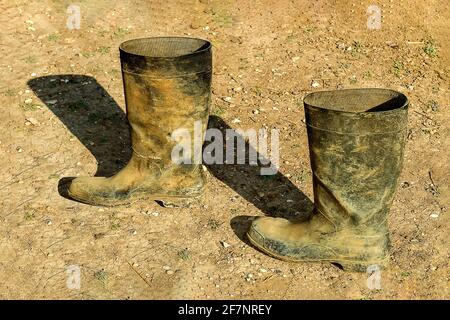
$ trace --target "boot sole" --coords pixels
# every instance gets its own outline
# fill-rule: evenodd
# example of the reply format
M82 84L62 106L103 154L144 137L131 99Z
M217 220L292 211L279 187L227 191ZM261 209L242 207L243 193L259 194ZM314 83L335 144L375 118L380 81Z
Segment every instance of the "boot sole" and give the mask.
M388 262L388 258L382 260L369 262L365 261L347 259L349 260L341 259L312 259L308 260L304 259L297 259L285 256L279 255L270 251L263 247L257 242L247 233L246 235L251 244L259 250L268 255L272 257L283 261L292 262L300 262L323 263L332 263L340 265L344 271L357 272L367 272L369 266L373 265L377 265L381 269L386 268Z
M82 203L99 206L110 207L132 204L139 201L156 201L161 205L168 208L183 208L188 207L194 202L199 201L203 194L196 195L188 197L179 196L157 195L136 195L126 199L120 200L107 200L100 198L95 199L91 200L83 198L78 197L68 191L68 195L73 199Z

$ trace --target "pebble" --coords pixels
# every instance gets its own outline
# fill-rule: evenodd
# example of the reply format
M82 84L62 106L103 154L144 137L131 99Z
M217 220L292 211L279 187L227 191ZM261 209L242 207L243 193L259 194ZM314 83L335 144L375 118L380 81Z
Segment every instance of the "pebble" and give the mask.
M31 124L35 126L38 126L39 124L39 123L35 118L31 117L25 119Z
M240 119L236 118L232 120L232 123L239 123L242 121Z
M50 100L44 102L47 104L53 104L57 103L57 100L55 99L54 100Z
M26 104L31 104L33 102L32 98L28 98L30 99L27 99L23 102Z
M256 115L260 113L258 109L256 109L251 112Z
M190 24L190 28L192 29L196 29L200 28L200 25L198 21L194 21Z
M228 97L224 97L223 100L227 102L231 102L232 101L232 97L226 96Z
M142 212L146 215L151 215L156 217L159 216L159 212L156 211L152 211L149 210Z
M434 213L429 216L432 218L437 218L440 216L438 214Z
M32 78L33 77L37 76L37 74L35 73L31 73Z
M320 85L317 81L312 81L311 85L313 88L317 88L321 86Z
M223 247L226 248L230 247L231 245L224 241L220 241Z
M294 62L298 61L300 58L299 56L295 56L297 57L293 57L292 60Z
M167 271L172 269L171 268L171 267L166 265L162 267L164 268L163 269Z

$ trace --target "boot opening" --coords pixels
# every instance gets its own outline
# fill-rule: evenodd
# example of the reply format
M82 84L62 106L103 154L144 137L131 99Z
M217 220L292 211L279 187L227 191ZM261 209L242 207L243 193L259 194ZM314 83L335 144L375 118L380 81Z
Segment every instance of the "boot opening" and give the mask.
M399 92L387 89L366 88L368 89L351 89L315 92L308 95L304 99L305 105L324 109L346 112L375 112L390 111L405 107L408 103L406 96Z
M210 42L201 39L182 37L155 37L153 38L143 38L126 41L120 45L120 49L127 53L142 56L156 58L169 58L178 57L195 53L201 52L210 48L211 46Z

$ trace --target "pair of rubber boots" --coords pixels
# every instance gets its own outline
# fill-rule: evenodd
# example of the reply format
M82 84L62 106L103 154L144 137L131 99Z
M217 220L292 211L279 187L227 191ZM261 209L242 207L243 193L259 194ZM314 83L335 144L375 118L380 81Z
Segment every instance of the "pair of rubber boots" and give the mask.
M326 261L339 264L345 269L364 272L370 266L383 267L387 264L389 241L387 218L402 165L406 128L408 100L403 94L388 89L352 89L317 92L307 95L304 102L314 189L314 210L305 221L295 221L279 218L264 217L254 220L247 234L251 243L265 253L284 260L299 261ZM201 165L195 158L194 152L184 155L184 162L174 161L173 150L177 143L172 136L173 132L182 128L194 136L194 123L201 124L201 143L207 126L210 104L212 65L211 44L205 40L189 38L164 37L129 40L120 45L120 52L128 120L130 127L133 153L130 162L113 177L82 177L74 179L69 188L69 194L72 198L89 204L110 206L129 203L139 199L159 200L166 206L183 206L201 196L206 182Z

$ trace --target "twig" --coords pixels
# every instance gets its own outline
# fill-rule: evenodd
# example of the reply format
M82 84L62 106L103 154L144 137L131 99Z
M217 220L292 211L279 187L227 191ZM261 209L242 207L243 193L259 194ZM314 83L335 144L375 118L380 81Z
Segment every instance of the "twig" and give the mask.
M150 283L134 268L130 263L130 262L127 261L127 262L130 267L144 282L150 287L152 287Z
M64 238L56 241L51 244L45 248L46 250L53 246L54 245L58 243L66 240L70 238L70 236L65 238Z
M414 110L414 112L425 117L430 120L434 120L433 119L425 114L422 113L418 111Z
M432 175L431 171L428 171L429 177L430 180L433 186L437 186L436 185L432 177Z

